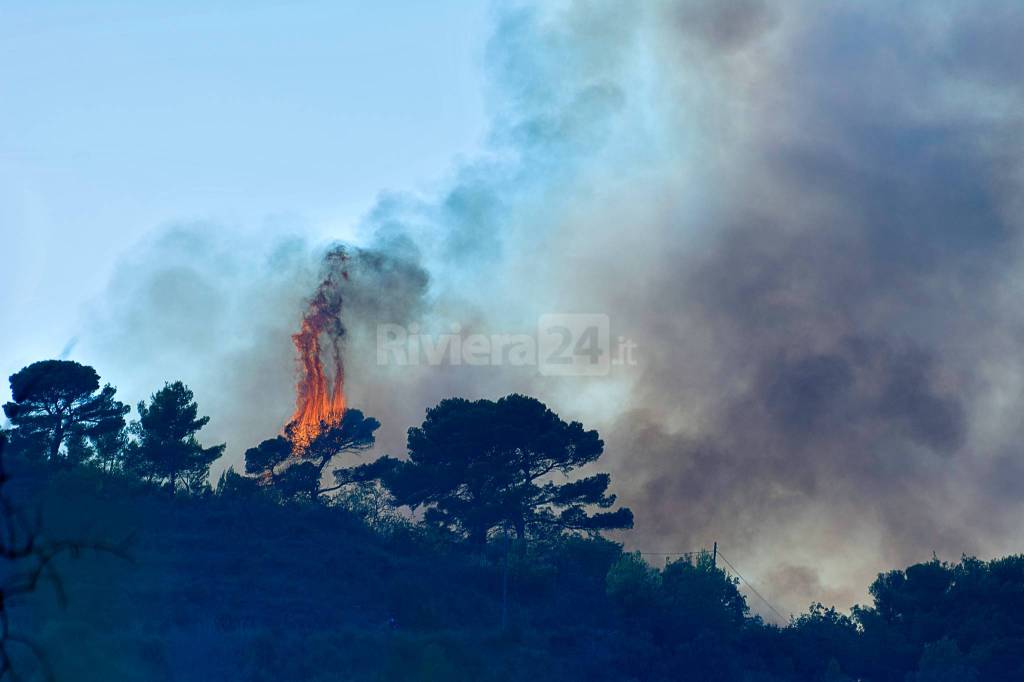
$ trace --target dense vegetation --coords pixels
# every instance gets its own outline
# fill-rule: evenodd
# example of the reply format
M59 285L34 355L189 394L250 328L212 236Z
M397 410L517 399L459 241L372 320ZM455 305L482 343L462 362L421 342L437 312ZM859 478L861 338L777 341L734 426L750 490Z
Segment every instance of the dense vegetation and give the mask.
M12 425L2 438L3 558L3 656L24 679L78 680L847 680L908 681L1024 679L1024 556L949 564L936 560L880 575L871 587L872 604L844 613L817 604L782 628L752 616L736 582L705 553L656 567L600 536L600 529L630 526L633 517L608 494L604 475L549 482L542 474L598 460L603 446L596 433L562 421L536 401L518 395L495 402L444 401L410 432L409 460L384 459L359 467L330 469L335 454L368 446L378 423L355 410L303 453L292 453L288 439L267 440L246 452L246 476L229 470L213 488L206 481L209 464L222 447L204 448L196 437L205 422L186 387L170 383L139 408L140 420L125 424L126 409L80 364L36 364L11 377L14 402L4 406ZM45 523L35 524L33 509L43 509ZM65 384L55 372L76 378ZM26 590L25 575L38 579Z

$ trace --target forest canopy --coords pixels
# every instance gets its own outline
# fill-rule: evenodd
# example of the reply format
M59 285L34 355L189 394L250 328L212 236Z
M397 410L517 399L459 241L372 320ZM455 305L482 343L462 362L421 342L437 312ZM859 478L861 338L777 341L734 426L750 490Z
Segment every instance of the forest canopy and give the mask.
M78 679L200 679L197 670L216 670L218 679L330 679L341 669L349 679L638 680L863 680L892 681L1024 679L1024 558L938 560L880 574L870 588L871 603L845 612L816 603L787 622L767 622L751 610L743 582L718 561L717 549L655 562L602 536L603 531L628 529L634 520L627 507L617 507L608 474L573 475L578 467L599 461L605 447L597 432L563 420L537 399L515 394L494 401L451 398L428 410L423 424L409 428L408 454L341 467L340 456L370 451L379 422L354 408L300 448L284 434L248 448L243 473L229 469L211 487L208 468L225 446L200 443L207 422L187 385L170 381L139 406L135 421L91 367L64 361L43 361L11 375L10 427L0 434L0 481L24 481L15 494L0 484L0 496L9 517L37 504L77 512L48 526L11 526L3 547L6 572L3 607L2 673L66 673L96 650L109 658ZM62 599L46 599L46 581L30 580L41 562ZM93 554L24 551L26 538L40 548L94 548ZM69 642L62 633L83 626L90 635ZM193 668L176 657L180 646L197 659ZM317 650L315 667L293 653ZM217 646L202 644L213 633Z

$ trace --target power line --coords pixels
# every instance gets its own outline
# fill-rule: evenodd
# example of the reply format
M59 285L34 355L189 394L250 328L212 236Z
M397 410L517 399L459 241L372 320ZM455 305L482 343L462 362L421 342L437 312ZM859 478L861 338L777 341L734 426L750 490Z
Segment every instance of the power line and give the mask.
M726 565L730 567L735 574L747 587L756 596L784 622L787 620L756 588L750 581L743 577L735 567L722 553L719 546L716 553L717 558L721 558ZM678 556L683 557L687 559L702 552L706 552L709 550L703 549L698 551L676 552L657 552L637 551L641 556L663 556L667 557Z
M784 622L787 620L765 597L761 595L753 585L747 579L743 577L731 562L726 559L719 548L718 557L722 559L733 571L740 580L762 601Z

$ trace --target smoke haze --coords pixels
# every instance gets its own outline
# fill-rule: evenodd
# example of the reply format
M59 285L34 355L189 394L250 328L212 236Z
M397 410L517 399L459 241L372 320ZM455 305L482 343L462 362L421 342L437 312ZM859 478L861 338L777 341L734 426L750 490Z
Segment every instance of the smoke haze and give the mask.
M383 196L359 227L361 254L346 285L346 383L350 404L383 421L378 451L401 454L406 430L443 396L494 397L520 390L540 397L562 415L601 430L616 494L636 513L636 528L619 539L650 552L689 551L718 540L724 552L782 612L799 611L814 599L849 607L879 569L931 557L986 556L1020 550L1021 426L1021 166L1024 9L1017 3L727 1L645 3L575 2L498 11L487 55L491 128L486 152L455 167L443 191ZM237 464L244 449L277 432L293 409L295 369L291 340L328 247L279 234L246 244L219 226L173 227L125 261L92 328L74 350L129 396L148 395L166 380L183 379L212 419L205 438L230 444L224 465ZM533 367L378 367L373 355L377 323L417 323L428 329L513 333L531 331L539 314L594 311L610 315L613 335L636 341L638 366L614 368L610 377L539 377Z

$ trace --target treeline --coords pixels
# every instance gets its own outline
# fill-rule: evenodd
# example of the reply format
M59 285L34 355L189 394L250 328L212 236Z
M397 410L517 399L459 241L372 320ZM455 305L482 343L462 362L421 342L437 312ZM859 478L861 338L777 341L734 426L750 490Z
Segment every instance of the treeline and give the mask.
M514 395L495 401L446 400L427 411L425 422L409 430L407 459L384 457L354 466L338 466L342 454L369 450L380 423L353 408L299 451L287 434L256 444L245 452L243 473L228 469L211 488L208 470L225 446L202 446L198 436L208 420L181 381L167 384L138 406L136 420L92 368L68 361L43 361L12 374L5 455L59 483L61 503L101 516L128 503L143 530L134 568L126 569L108 595L109 565L82 589L95 591L89 608L75 616L106 630L119 623L126 639L159 632L157 648L180 640L196 651L212 632L236 660L216 673L218 679L337 679L398 680L804 680L904 682L1024 679L1024 556L986 562L967 557L952 565L935 560L880 575L870 588L872 603L845 613L817 604L781 627L752 614L737 582L706 553L654 566L600 536L601 531L632 527L632 512L616 505L608 474L571 476L579 467L597 462L605 449L597 432L563 420L534 398ZM183 673L178 657L146 653L128 678L202 679L212 673ZM59 623L59 613L48 611L39 622ZM114 615L107 611L119 598L129 603Z
M29 365L10 377L12 400L2 407L13 428L5 431L10 452L30 458L44 458L53 464L63 466L92 465L109 472L118 471L136 476L145 481L194 494L207 492L210 465L223 454L225 445L202 447L195 436L210 420L200 416L191 391L180 381L167 384L137 406L139 418L129 424L125 419L131 408L115 399L116 389L108 384L101 387L96 369L72 361L46 360Z
M369 450L381 423L357 409L348 409L338 423L321 423L319 433L307 445L295 445L290 424L283 435L263 441L245 452L245 476L228 469L216 484L217 492L237 496L268 495L279 501L317 500L346 488L382 484L393 506L423 511L423 523L481 546L494 531L511 532L521 541L529 535L558 530L588 532L632 527L633 515L627 507L608 512L616 498L608 493L610 475L601 473L561 483L551 480L554 474L566 475L602 456L604 445L597 433L576 422L567 423L536 399L512 394L497 401L448 399L428 410L424 424L409 430L407 461L388 456L355 467L331 468L343 454ZM12 451L65 466L90 465L135 476L174 493L209 494L209 466L223 454L225 444L203 447L196 436L210 419L201 415L192 393L181 381L168 383L136 407L140 418L127 424L128 406L115 399L116 390L108 384L101 388L96 370L73 361L49 360L31 364L10 377L12 401L2 407L13 427L5 432Z

